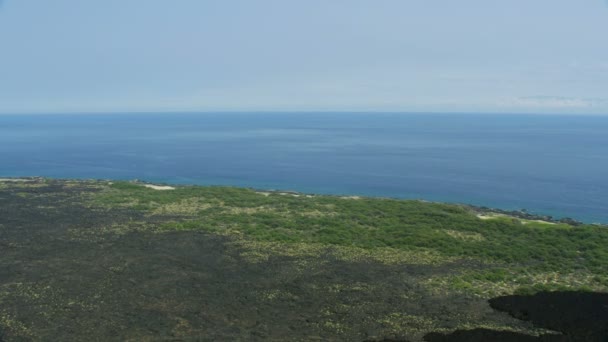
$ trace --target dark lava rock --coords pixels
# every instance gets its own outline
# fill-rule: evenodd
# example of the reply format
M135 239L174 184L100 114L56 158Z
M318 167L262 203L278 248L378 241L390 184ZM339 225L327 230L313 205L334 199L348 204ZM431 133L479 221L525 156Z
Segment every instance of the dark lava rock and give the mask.
M484 329L464 330L459 330L450 334L432 333L425 335L424 340L428 342L473 342L477 341L516 342L522 341L553 342L608 342L608 293L568 292L544 292L529 296L516 295L494 298L489 301L492 308L507 312L515 318L526 321L530 321L537 327L561 332L564 335L552 335L548 334L537 337L508 331L497 331Z
M536 342L540 340L537 337L508 331L497 331L485 329L476 329L472 330L458 330L451 334L432 333L428 334L423 339L428 342L463 342L482 341L505 342Z
M581 222L580 222L568 217L567 217L559 220L560 223L564 223L569 224L574 226L578 226L581 225Z
M494 298L489 301L492 308L507 312L514 317L523 320L532 322L535 326L562 332L566 338L565 341L608 342L608 293L570 292L542 292L532 296L525 296L517 295Z

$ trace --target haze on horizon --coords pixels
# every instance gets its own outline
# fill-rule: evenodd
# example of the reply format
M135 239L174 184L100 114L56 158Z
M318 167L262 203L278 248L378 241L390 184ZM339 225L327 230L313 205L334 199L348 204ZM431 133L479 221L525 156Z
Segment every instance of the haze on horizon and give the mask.
M473 0L452 1L444 0L310 0L304 1L282 0L183 0L179 1L137 0L78 1L74 0L0 0L0 113L45 112L162 111L413 111L608 114L608 3L604 0L523 0L501 1Z

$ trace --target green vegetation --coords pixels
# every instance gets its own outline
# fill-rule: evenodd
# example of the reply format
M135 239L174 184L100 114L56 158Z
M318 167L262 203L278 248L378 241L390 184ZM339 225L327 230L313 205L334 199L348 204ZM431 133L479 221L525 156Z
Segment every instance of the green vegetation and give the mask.
M125 206L159 215L188 216L163 224L164 230L202 230L227 234L240 234L255 240L286 243L305 243L357 247L365 249L388 248L405 251L428 251L452 258L474 259L492 264L503 265L517 264L534 271L586 272L608 275L608 231L606 227L590 225L575 227L565 224L549 225L541 222L525 221L508 217L500 217L482 220L465 207L457 205L386 199L350 199L328 196L311 197L274 193L264 195L249 189L218 187L182 187L172 191L158 191L127 183L114 183L106 191L96 194L92 199L93 203L109 206ZM487 281L497 281L506 276L505 272L488 275Z
M485 297L516 292L530 292L546 289L607 290L608 283L608 229L603 226L592 225L574 226L519 219L502 215L481 219L466 206L418 201L369 198L347 198L332 196L310 196L278 192L263 193L248 189L224 187L180 187L171 191L158 191L132 183L121 182L113 184L91 198L92 205L121 206L143 211L149 215L176 216L161 225L163 231L198 230L239 237L248 241L257 241L257 247L248 254L259 256L268 252L290 254L294 251L317 250L334 245L334 254L347 256L352 260L361 257L377 261L400 260L423 264L467 260L485 265L480 268L427 280L439 289L462 291Z

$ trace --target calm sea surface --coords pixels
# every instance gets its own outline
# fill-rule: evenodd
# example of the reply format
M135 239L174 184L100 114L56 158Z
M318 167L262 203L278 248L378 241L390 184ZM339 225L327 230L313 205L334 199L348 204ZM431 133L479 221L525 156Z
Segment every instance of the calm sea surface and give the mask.
M45 115L0 115L0 176L44 176L66 178L134 179L181 184L228 185L332 194L352 194L468 203L507 209L525 208L534 213L571 217L590 222L608 222L608 117L456 114L271 113L167 114Z

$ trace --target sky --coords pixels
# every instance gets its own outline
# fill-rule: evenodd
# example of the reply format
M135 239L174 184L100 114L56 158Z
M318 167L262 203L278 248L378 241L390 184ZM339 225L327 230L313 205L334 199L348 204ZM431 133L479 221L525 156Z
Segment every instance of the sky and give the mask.
M0 113L55 112L201 111L373 111L608 114L608 0L213 0L87 0L0 0Z

